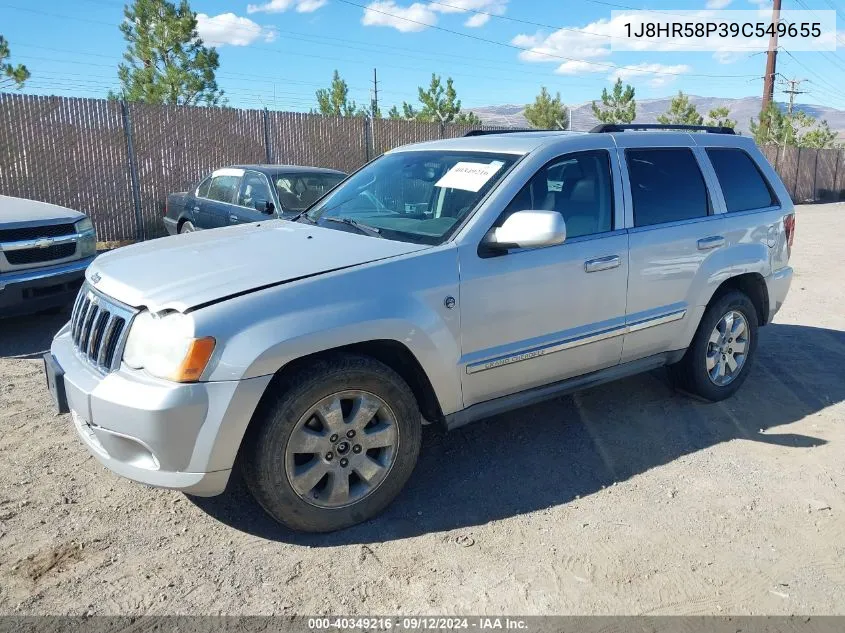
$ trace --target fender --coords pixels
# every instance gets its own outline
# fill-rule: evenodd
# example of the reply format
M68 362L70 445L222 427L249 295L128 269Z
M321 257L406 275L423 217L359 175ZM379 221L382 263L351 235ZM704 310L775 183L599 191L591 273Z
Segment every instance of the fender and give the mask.
M381 339L395 340L409 349L428 376L444 414L453 412L462 406L458 365L460 354L460 311L445 307L444 297L458 297L458 267L456 249L450 244L409 255L328 273L237 297L194 311L197 334L215 336L218 346L202 380L240 380L273 374L292 361L305 356L347 345Z

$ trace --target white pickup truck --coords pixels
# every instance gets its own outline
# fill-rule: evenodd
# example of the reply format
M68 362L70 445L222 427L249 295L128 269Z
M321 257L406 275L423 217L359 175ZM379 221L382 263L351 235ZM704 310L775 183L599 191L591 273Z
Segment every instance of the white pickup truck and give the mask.
M61 308L72 303L84 278L84 271L96 256L96 234L90 219L81 213L64 207L37 201L0 195L0 317L14 316Z

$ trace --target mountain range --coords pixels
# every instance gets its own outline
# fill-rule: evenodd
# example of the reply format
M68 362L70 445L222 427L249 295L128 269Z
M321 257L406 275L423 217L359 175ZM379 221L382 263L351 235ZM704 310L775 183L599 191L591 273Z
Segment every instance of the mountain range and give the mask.
M761 99L756 97L748 97L736 99L688 95L690 100L704 117L712 109L724 106L730 109L730 118L737 121L737 130L747 134L749 129L750 119L759 117ZM485 124L512 127L530 127L524 116L524 105L506 104L477 107L471 109ZM840 137L845 136L845 111L818 105L796 104L794 108L820 120L827 120L831 128L839 133ZM637 100L637 123L657 123L657 116L667 111L671 101L671 97L657 99ZM572 130L588 130L598 123L592 113L591 102L571 106ZM785 104L779 104L784 110Z

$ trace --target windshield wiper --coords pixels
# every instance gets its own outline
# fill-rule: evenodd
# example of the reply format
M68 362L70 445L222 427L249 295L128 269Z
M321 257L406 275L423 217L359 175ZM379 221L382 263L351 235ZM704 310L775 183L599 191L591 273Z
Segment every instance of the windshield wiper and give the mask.
M351 218L345 217L322 216L318 219L325 221L330 221L344 224L352 227L364 234L375 237L383 238L380 229L360 222Z

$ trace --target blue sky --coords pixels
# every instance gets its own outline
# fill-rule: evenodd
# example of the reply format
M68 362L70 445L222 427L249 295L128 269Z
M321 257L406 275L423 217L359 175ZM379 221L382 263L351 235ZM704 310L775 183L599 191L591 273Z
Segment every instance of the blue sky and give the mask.
M373 69L377 67L381 109L404 100L416 102L416 86L428 84L431 72L453 77L465 109L490 104L529 103L543 84L573 105L593 99L618 76L635 85L639 99L667 96L682 90L691 94L722 97L760 96L765 59L762 54L658 51L611 52L604 31L612 11L631 8L663 11L712 8L755 9L767 0L524 0L379 0L192 0L191 6L200 16L200 31L206 41L216 43L222 63L217 77L232 106L306 111L315 105L314 90L327 85L335 68L350 84L352 97L362 104L370 99ZM0 32L10 41L13 62L25 63L33 74L25 92L74 96L102 96L117 86L116 67L126 46L117 25L123 17L121 0L0 0ZM797 101L845 108L845 57L839 52L796 52L779 54L779 72L807 80ZM841 20L845 14L844 0L784 0L784 8L820 11L838 7Z

